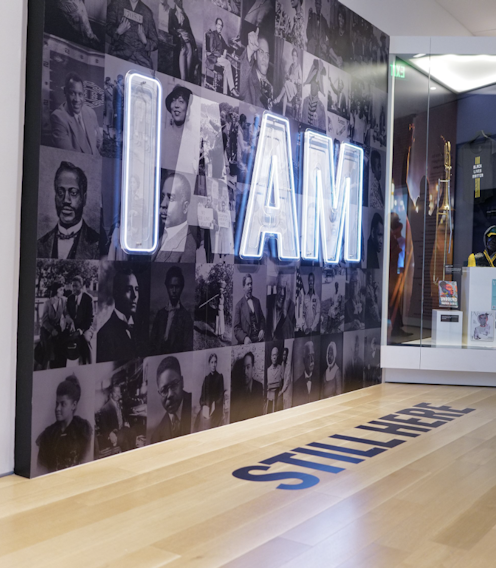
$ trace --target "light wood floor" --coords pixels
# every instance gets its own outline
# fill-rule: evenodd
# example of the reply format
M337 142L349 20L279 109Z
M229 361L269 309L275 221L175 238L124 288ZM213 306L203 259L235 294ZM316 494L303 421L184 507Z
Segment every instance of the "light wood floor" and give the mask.
M231 567L340 568L483 568L496 566L496 389L386 384L272 415L175 440L30 481L13 476L0 479L0 566L4 568L88 568ZM393 436L357 430L356 426L421 402L476 408L473 412L358 464L333 463L347 469L336 475L319 471L320 483L309 489L294 491L276 489L278 482L257 483L233 478L232 471L312 442L341 443L327 437L335 433L387 440ZM295 471L295 466L273 465L270 471ZM329 460L303 455L299 457L330 464Z

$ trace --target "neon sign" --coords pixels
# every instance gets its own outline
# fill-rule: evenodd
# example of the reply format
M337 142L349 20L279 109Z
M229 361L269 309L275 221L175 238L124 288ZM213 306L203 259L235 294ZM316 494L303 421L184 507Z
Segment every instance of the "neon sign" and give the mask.
M319 260L319 243L322 242L324 264L335 264L340 261L343 237L345 241L344 258L346 262L360 262L361 256L363 163L363 149L348 143L341 143L336 176L333 139L308 129L304 136L304 150L301 252L289 122L287 119L266 111L263 116L239 250L240 257L246 259L262 259L266 236L273 236L277 244L277 253L280 260L291 261L301 258L312 261ZM126 77L126 97L125 106L121 227L121 245L124 251L132 254L153 253L158 245L158 232L160 185L160 138L162 89L159 81L131 71Z

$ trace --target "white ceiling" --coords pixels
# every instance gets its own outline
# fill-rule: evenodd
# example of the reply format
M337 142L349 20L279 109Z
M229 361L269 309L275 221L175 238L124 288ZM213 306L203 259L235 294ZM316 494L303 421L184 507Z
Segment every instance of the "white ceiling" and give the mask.
M496 36L496 2L493 0L431 0L436 2L441 6L451 15L474 35L479 36Z

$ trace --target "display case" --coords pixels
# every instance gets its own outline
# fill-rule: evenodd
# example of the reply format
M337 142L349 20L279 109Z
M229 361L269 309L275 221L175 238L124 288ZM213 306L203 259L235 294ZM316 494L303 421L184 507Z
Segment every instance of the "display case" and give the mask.
M391 126L389 216L385 239L387 260L384 275L387 285L384 292L382 365L385 370L385 380L431 383L496 385L496 375L492 373L496 346L495 326L496 317L496 45L489 38L393 38L390 59L391 86L390 99Z

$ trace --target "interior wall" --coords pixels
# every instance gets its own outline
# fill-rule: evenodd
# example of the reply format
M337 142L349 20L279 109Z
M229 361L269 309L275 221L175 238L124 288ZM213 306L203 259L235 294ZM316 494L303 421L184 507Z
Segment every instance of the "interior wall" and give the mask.
M379 1L361 0L342 0L342 3L387 33L392 36L471 36L470 31L436 2L432 0L416 0L412 2L408 0L383 0Z
M13 471L15 384L17 311L19 224L20 210L24 101L24 68L25 56L26 0L11 3L3 16L3 31L0 35L0 51L10 55L2 60L2 74L4 79L0 91L0 122L3 132L0 141L0 148L2 179L2 206L0 210L0 239L3 248L2 275L0 282L0 295L3 305L3 314L0 341L0 476Z

